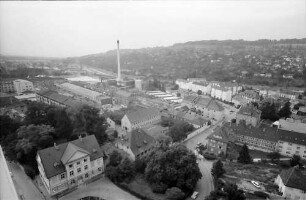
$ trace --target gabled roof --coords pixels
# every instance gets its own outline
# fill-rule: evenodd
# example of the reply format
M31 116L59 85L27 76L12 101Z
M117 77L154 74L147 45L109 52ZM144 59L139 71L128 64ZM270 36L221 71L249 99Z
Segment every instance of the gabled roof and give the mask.
M223 127L216 127L212 133L208 136L208 140L209 139L222 142L225 143L231 142L230 141L229 137L228 135L224 129Z
M278 129L279 140L285 141L285 142L297 144L301 145L306 146L306 134L304 133L302 133L291 131L280 129Z
M90 156L90 160L95 160L99 158L104 156L104 154L100 148L98 143L94 135L91 135L86 137L82 138L82 141L79 139L74 140L69 142L57 145L57 149L53 146L45 149L40 150L36 153L38 154L40 158L45 172L48 179L57 175L65 172L65 167L63 163L62 164L62 159L65 153L64 161L66 161L68 156L79 150L88 153ZM66 150L69 145L69 148L66 153Z
M133 130L129 135L129 139L130 147L135 156L136 155L150 148L154 145L155 145L155 139L144 131L145 130L139 129L135 129L137 130Z
M78 151L84 153L88 155L91 154L88 151L77 146L72 143L68 143L68 144L65 151L62 156L61 158L61 162L64 164L67 164L74 154L78 152Z
M236 113L238 114L252 116L258 118L256 117L260 117L261 113L262 112L255 107L249 104L248 105L242 106L238 112Z
M217 100L212 99L209 103L207 107L208 110L223 111L224 109L224 108L221 104L216 101Z
M139 121L148 119L155 116L160 115L160 111L158 109L154 108L138 108L136 111L128 112L126 115L130 122L133 123Z
M282 181L285 186L306 191L306 177L296 165L295 167L289 168L291 169L283 170L280 174L280 178L281 176Z

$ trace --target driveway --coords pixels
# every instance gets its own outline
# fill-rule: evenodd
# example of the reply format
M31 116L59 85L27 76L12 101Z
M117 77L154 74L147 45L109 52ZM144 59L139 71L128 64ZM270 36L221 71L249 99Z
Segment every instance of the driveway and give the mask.
M82 185L76 190L60 198L60 200L77 200L84 197L91 196L95 197L99 197L106 200L139 200L139 199L127 192L118 187L109 180L109 179L105 178L101 178L87 185Z
M212 161L208 161L204 159L200 161L199 162L199 167L202 174L202 177L198 182L196 186L195 191L198 191L199 193L198 199L205 199L206 196L209 196L210 192L214 190L213 180L211 175ZM219 121L219 122L212 126L195 136L187 140L183 143L186 147L192 151L194 151L197 143L200 142L204 144L204 145L208 143L207 142L206 138L211 134L214 128L222 123L224 121Z

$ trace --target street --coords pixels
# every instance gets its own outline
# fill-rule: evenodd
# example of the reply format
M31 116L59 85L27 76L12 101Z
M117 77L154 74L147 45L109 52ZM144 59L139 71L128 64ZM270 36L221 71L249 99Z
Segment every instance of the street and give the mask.
M13 175L12 179L15 186L17 192L21 200L44 200L44 197L33 183L31 179L25 174L18 164L11 162L12 163L8 163L8 166Z
M199 167L202 174L202 177L198 182L196 186L195 191L198 191L199 193L198 199L203 199L210 194L210 192L214 189L213 180L211 174L211 170L213 161L209 161L204 159L199 161ZM184 142L187 148L194 152L196 145L196 144L200 142L204 144L204 145L208 143L206 139L212 132L214 128L222 123L223 122L222 120L195 136Z

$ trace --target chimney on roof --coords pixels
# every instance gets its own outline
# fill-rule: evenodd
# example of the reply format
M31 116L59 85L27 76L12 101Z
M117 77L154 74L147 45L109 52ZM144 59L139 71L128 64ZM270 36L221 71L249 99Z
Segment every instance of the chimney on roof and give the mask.
M82 135L80 133L79 138L80 142L82 142L83 138L82 140Z
M59 150L59 148L55 142L54 144L54 148L57 150Z

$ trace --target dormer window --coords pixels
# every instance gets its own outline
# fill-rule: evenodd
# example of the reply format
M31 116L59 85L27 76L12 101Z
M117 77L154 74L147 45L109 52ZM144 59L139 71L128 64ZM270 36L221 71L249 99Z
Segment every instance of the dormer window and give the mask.
M61 178L60 176L61 180L64 179L65 179L65 173L61 174Z
M73 164L69 164L69 168L72 168L73 166Z
M84 162L87 162L87 158L86 159L85 157Z
M80 165L80 162L77 162L77 165Z

